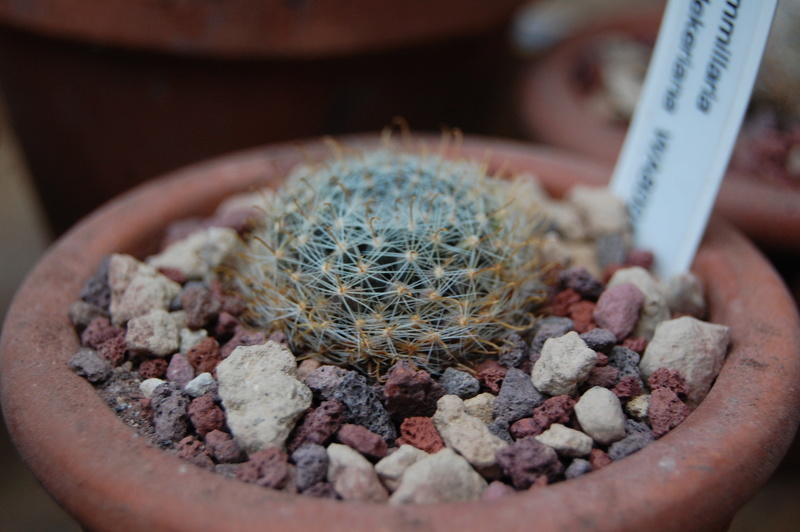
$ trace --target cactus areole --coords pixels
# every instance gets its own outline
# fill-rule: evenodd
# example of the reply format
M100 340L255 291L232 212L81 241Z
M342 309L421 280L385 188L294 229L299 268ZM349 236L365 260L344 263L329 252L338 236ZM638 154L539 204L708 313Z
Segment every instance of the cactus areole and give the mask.
M544 294L539 244L543 221L525 188L533 185L522 176L511 180L487 176L485 165L422 151L406 151L388 144L383 148L365 152L341 153L330 160L297 168L282 189L266 195L264 210L233 269L232 286L248 300L247 321L259 329L284 331L296 353L378 375L399 360L407 360L436 375L449 366L469 365L499 351L509 331L529 328L534 319L534 311Z

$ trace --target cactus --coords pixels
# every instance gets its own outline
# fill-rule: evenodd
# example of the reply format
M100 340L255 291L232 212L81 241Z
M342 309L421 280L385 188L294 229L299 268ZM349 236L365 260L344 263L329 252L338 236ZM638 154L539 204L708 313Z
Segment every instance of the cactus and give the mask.
M255 328L285 331L294 352L377 375L398 360L409 359L417 366L437 375L449 366L468 365L498 351L509 332L531 326L532 311L543 295L538 244L543 221L532 204L524 202L526 181L522 177L512 181L486 176L486 168L476 163L418 151L407 151L390 144L376 150L346 154L294 170L283 188L265 197L265 210L235 267L234 285L249 303L244 319Z

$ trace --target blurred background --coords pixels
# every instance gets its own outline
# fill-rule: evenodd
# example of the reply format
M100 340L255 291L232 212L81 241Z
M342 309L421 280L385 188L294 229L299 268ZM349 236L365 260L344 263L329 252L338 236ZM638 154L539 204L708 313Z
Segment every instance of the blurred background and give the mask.
M149 178L193 162L238 149L320 135L378 131L400 115L414 131L433 131L452 125L468 133L553 143L524 111L529 77L562 44L641 10L658 13L662 0L560 0L550 1L496 0L490 10L482 0L459 2L459 14L453 21L446 2L385 2L387 10L365 21L361 2L261 2L255 11L247 11L248 1L230 2L232 12L219 13L219 2L144 2L123 12L117 2L75 1L67 9L58 2L41 1L38 9L8 0L0 0L0 321L4 317L16 289L50 243L91 210L117 194ZM633 45L621 46L617 35L589 54L590 61L574 68L578 80L594 92L589 107L578 110L584 119L591 112L616 127L624 127L641 83L654 30L644 31L649 23L639 23ZM78 531L80 527L53 502L19 459L3 423L0 433L0 531ZM796 443L785 461L763 489L735 518L731 531L800 530L800 452ZM785 165L769 179L793 180L800 172L800 151L794 152L793 123L780 123L781 137L760 150ZM785 62L800 70L800 62L784 55L769 81L778 102L766 119L795 115L790 96L798 91ZM792 287L798 292L798 250L762 245ZM611 146L605 157L611 165L618 147ZM154 23L154 5L162 10Z

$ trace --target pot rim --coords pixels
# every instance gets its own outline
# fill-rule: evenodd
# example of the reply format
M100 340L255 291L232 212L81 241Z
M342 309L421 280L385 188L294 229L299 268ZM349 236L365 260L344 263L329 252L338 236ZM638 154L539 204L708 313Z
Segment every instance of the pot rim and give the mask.
M626 133L625 126L607 122L590 109L575 80L575 67L586 59L587 54L598 42L612 34L628 34L638 38L654 38L658 31L664 7L638 9L594 25L556 45L538 60L530 63L522 72L518 81L517 92L522 126L531 138L539 142L589 155L613 164L619 155ZM768 184L738 172L728 171L722 183L714 210L729 220L764 248L800 252L800 187L779 186Z
M189 2L165 2L161 0L140 0L136 2L121 0L39 0L32 2L0 1L0 21L7 25L42 35L98 44L183 54L235 58L320 58L369 51L384 50L483 34L502 28L523 0L500 0L493 2L454 2L450 0L406 0L399 2L350 1L344 4L335 0L316 0L312 2L296 2L269 0L193 0Z
M661 439L628 458L577 479L491 501L397 507L292 496L217 476L149 445L116 417L89 383L69 370L66 363L78 347L78 339L68 319L68 309L104 255L113 252L148 253L165 223L193 215L208 215L225 196L286 174L292 162L303 159L295 145L282 144L229 155L182 169L124 194L85 219L53 245L25 281L8 312L0 344L0 398L9 430L22 456L53 497L88 530L193 530L209 528L209 523L222 530L268 529L281 530L448 530L523 529L535 522L542 529L642 530L646 525L663 530L706 530L711 526L725 527L738 508L764 483L788 448L800 419L800 387L780 385L800 379L800 318L788 292L770 265L746 239L719 219L712 220L693 267L707 285L712 321L732 326L732 346L726 363L708 397L684 423ZM519 171L534 171L557 196L577 182L602 183L609 169L552 149L513 142L467 136L461 149L468 156L482 158L488 149L492 168L501 160ZM317 139L303 144L306 156L319 157L329 149ZM374 144L376 136L343 137L347 146ZM436 146L434 137L415 137Z

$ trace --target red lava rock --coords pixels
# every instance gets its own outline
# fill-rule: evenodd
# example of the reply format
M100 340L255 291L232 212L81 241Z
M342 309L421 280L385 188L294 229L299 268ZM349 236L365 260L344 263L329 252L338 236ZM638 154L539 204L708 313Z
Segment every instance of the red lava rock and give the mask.
M221 282L217 278L210 283L211 294L220 302L220 311L234 317L242 314L246 308L245 301L241 295L233 292L226 292Z
M593 318L593 313L597 304L590 301L582 300L570 305L568 311L568 317L572 319L574 323L574 330L580 334L585 333L598 327Z
M633 331L639 319L639 314L644 302L644 296L641 290L632 283L620 283L605 290L599 298L594 313L594 319L600 327L610 330L620 340L629 336Z
M338 441L367 456L375 458L381 458L386 456L388 446L385 440L380 436L359 425L349 424L343 424L336 434Z
M222 359L227 358L234 349L240 346L263 345L269 339L264 332L251 329L239 324L234 331L233 337L220 348L220 354Z
M629 376L622 379L610 390L624 403L635 397L643 394L644 392L641 385L640 380L634 377Z
M589 458L590 463L593 471L601 468L611 464L612 461L608 454L600 449L596 448L591 450Z
M202 442L192 436L187 436L180 441L178 445L178 456L184 460L204 469L210 470L214 470L214 463Z
M596 351L597 357L596 367L602 367L607 365L609 360L608 356L606 354L599 352Z
M168 365L167 361L163 359L149 359L142 362L139 367L138 372L142 379L156 378L161 379L165 377Z
M392 419L396 421L413 416L431 416L435 413L438 399L445 395L445 389L425 371L415 369L408 363L404 361L396 364L389 370L384 390L386 401L386 407Z
M568 288L555 294L548 303L548 313L556 316L565 317L569 317L569 309L571 305L581 301L581 296L573 288Z
M339 429L342 423L344 408L343 404L336 400L329 400L321 403L320 406L306 414L295 430L295 432L288 446L289 451L293 452L305 443L313 443L321 445L325 445L330 439Z
M208 372L213 374L217 366L222 359L219 345L216 339L212 337L208 337L203 339L195 345L187 350L186 357L190 364L200 373Z
M646 337L629 337L624 340L622 344L625 347L640 354L643 354L648 344L648 341Z
M546 400L544 404L534 410L533 419L543 430L549 428L551 424L556 423L565 424L569 422L572 415L575 403L574 399L568 395L559 395Z
M159 267L157 271L162 275L175 282L182 285L187 282L187 278L184 272L178 268L168 267Z
M401 436L396 442L398 446L404 444L409 444L417 448L432 454L444 448L445 444L441 436L438 432L431 418L425 417L409 417L404 420L400 426Z
M217 321L213 328L213 336L218 339L222 343L232 338L237 328L241 326L241 323L237 317L223 310L218 314Z
M652 391L650 398L650 404L648 410L648 415L650 419L654 437L659 438L663 436L682 422L691 413L691 409L684 403L683 403L673 391L665 387L661 387Z
M117 335L106 340L100 344L97 348L99 354L110 362L114 366L119 366L124 362L127 349L127 344L125 338L125 330L121 330Z
M519 440L529 436L536 436L541 434L544 430L541 425L538 424L535 419L531 417L532 418L524 418L515 422L510 426L509 431L514 440Z
M606 388L613 388L616 384L619 373L618 369L611 366L596 366L591 371L587 379L586 384L591 387L594 386L600 386Z
M204 435L206 449L215 460L220 463L237 463L246 460L246 454L229 434L220 430L213 430Z
M481 500L487 501L500 499L515 492L514 488L503 482L498 480L496 480L491 482L481 496Z
M191 401L188 410L188 415L198 434L204 435L212 431L221 429L225 423L225 415L221 408L217 406L211 394L206 394Z
M653 372L648 379L648 384L652 390L659 388L667 388L674 392L679 399L685 400L688 392L685 380L677 370L672 370L662 367Z
M499 449L496 453L497 462L505 474L510 477L515 488L520 489L528 489L542 476L548 477L550 480L554 480L563 473L564 467L559 460L555 450L539 442L533 437L528 437L517 441L509 446Z
M209 290L200 285L193 284L184 288L180 298L182 307L187 313L186 324L189 329L197 330L203 328L213 320L219 312L220 306L219 300L215 299Z
M647 270L651 269L654 263L654 255L651 250L633 249L628 254L624 262L624 266L629 267L638 266Z
M188 409L190 401L188 397L173 384L165 383L156 388L151 398L151 404L153 411L153 421L156 441L163 444L168 444L182 440L187 434L189 428Z
M494 360L487 360L477 366L477 373L476 375L482 387L495 395L499 393L501 385L506 373L506 369Z
M195 377L195 370L184 355L180 353L175 353L171 358L167 368L166 377L168 381L177 384L181 389Z
M98 349L99 345L110 339L119 336L124 330L111 324L110 320L103 315L92 320L86 327L81 335L81 342L84 346Z
M290 470L288 460L288 455L282 450L276 447L270 447L251 454L248 461L243 463L238 469L236 475L237 479L242 481L259 485L265 487L276 489L280 489L286 486L289 480L290 474Z

